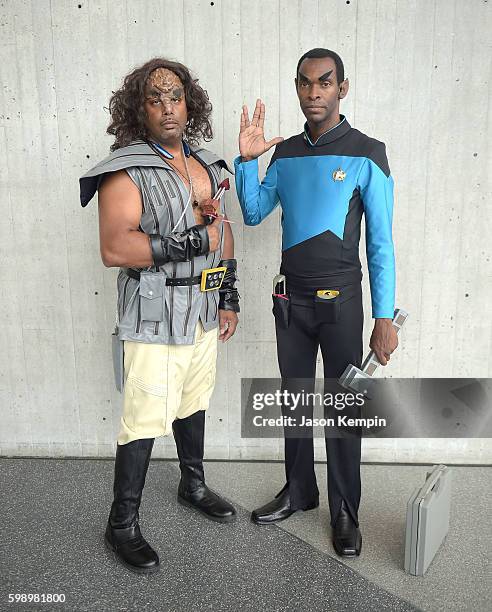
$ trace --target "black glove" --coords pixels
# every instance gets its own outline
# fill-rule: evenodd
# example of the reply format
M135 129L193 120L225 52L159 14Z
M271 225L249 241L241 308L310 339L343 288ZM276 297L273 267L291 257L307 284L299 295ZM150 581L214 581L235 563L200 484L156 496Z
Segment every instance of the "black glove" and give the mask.
M225 267L227 268L223 282L219 290L219 309L232 311L236 312L240 312L239 301L239 294L237 290L234 286L235 281L239 279L236 274L237 261L235 259L220 260L219 267Z
M209 251L209 239L207 230L205 225L197 225L181 232L175 232L166 236L155 234L150 234L149 236L152 255L154 265L159 267L170 261L182 262L191 260L194 257L207 254Z

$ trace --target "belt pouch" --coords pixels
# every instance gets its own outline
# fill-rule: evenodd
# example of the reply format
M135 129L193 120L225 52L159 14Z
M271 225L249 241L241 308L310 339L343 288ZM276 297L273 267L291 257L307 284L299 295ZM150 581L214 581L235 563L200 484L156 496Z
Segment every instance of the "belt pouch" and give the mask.
M290 311L290 299L276 296L277 295L272 295L273 305L272 312L278 324L281 328L287 329L289 325Z
M315 318L319 323L335 323L338 321L340 314L340 305L341 297L340 294L330 299L324 299L316 295L314 300Z
M166 285L166 275L162 272L141 272L140 277L139 295L140 299L141 317L142 320L154 322L163 321L164 317L164 289Z

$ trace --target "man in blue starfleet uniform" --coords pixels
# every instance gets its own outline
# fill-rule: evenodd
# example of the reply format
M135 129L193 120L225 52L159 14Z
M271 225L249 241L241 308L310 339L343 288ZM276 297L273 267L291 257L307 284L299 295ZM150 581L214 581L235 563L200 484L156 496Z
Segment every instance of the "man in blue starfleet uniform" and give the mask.
M335 52L325 49L313 49L302 56L298 62L295 84L301 108L307 120L303 132L286 140L280 137L265 141L264 134L265 105L258 99L251 122L247 107L243 106L239 139L240 156L235 160L237 192L246 225L257 225L280 204L283 235L281 272L286 278L286 291L274 300L278 360L283 382L290 379L315 379L317 348L322 350L325 379L337 379L349 363L360 367L363 349L362 342L363 318L359 248L361 217L365 213L367 255L374 325L370 345L384 366L397 346L397 337L392 322L394 311L395 273L392 231L393 184L383 143L355 130L339 111L340 100L346 97L349 88L341 58ZM350 435L330 437L325 428L328 477L328 493L334 549L341 556L359 555L362 541L358 519L360 496L360 429ZM319 505L319 495L314 468L312 428L284 427L286 484L273 501L253 511L252 520L259 524L267 524L286 519L296 511L313 509ZM277 144L264 179L259 183L257 158ZM313 405L305 407L305 417L312 413Z

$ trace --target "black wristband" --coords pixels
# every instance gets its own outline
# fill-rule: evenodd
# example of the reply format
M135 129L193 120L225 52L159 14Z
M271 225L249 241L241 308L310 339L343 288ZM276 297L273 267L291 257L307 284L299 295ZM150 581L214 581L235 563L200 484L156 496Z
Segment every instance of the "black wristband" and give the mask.
M237 313L240 312L239 300L240 296L237 289L236 288L228 290L219 290L219 304L218 308L221 310L226 310L233 311Z
M175 232L166 236L155 234L150 234L149 238L152 255L153 263L157 268L171 261L181 262L190 260L194 257L207 254L209 251L209 236L205 225L197 225L181 232Z
M219 267L226 267L227 269L223 281L219 290L219 309L240 312L239 301L240 296L237 290L234 286L235 283L238 278L236 273L237 259L226 259L219 262Z

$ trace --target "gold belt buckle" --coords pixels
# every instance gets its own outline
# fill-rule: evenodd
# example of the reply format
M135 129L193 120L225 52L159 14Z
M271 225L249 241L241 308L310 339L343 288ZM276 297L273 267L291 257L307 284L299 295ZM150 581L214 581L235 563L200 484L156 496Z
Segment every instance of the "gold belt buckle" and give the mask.
M202 271L201 276L201 282L200 289L202 292L221 289L220 288L224 279L227 268L225 267L218 267L214 268L208 269Z
M327 300L333 299L339 295L339 291L337 290L317 290L316 294L318 295L316 296L322 299Z

